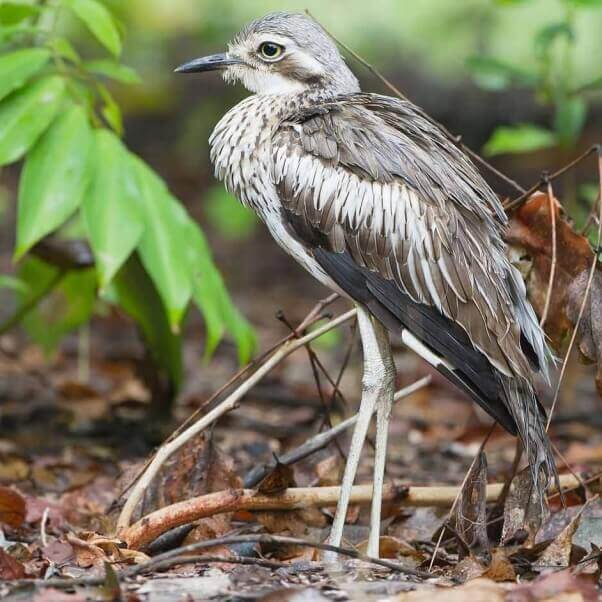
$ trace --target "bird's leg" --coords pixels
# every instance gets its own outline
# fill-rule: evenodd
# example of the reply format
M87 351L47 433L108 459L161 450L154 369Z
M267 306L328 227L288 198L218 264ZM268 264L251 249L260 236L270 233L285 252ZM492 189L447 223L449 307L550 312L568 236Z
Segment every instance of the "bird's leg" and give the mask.
M341 542L350 496L360 457L372 415L377 404L379 408L379 425L377 435L377 449L375 463L375 486L372 508L370 542L376 537L376 548L374 556L378 556L378 543L380 527L380 511L386 444L388 418L392 402L395 370L391 354L388 335L384 327L378 322L372 319L369 313L362 307L358 305L358 325L363 347L364 363L362 395L357 421L353 434L342 483L340 496L329 540L330 545L339 546ZM334 560L333 553L328 553L324 556L329 560ZM376 470L380 470L380 476L376 475ZM371 548L369 554L375 551Z
M381 520L382 495L385 469L389 422L393 403L395 379L395 369L392 357L388 334L380 323L375 322L374 326L381 343L380 349L383 362L386 367L384 377L381 384L381 392L376 402L377 409L376 428L376 440L373 479L373 492L370 523L370 530L367 551L367 555L377 558L379 557L380 526Z

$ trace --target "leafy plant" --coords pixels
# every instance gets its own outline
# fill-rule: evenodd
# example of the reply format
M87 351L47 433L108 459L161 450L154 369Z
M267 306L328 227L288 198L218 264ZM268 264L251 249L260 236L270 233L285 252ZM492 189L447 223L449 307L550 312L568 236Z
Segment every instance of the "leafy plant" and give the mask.
M564 15L562 20L545 25L535 35L533 41L534 66L530 68L514 65L494 56L473 56L468 59L467 67L480 87L492 90L502 90L513 86L531 90L539 102L553 108L553 119L548 128L524 123L503 126L496 129L483 149L486 155L491 156L507 153L524 153L557 146L567 150L574 147L582 132L588 112L588 93L602 90L602 75L591 81L577 82L574 75L575 52L577 43L575 24L578 13L589 8L602 7L602 0L557 0L562 4ZM496 0L499 5L518 5L528 3L532 0Z
M24 160L19 186L15 259L20 262L19 277L0 276L0 286L16 291L20 306L12 322L21 321L32 337L50 351L64 334L87 323L100 299L122 309L136 321L156 362L178 384L181 378L180 326L190 306L196 306L205 318L207 330L206 352L209 356L227 331L235 338L241 362L249 358L255 345L251 328L233 305L200 229L154 171L124 146L121 111L104 82L111 80L134 85L140 80L135 71L118 61L122 50L123 28L109 8L99 0L41 0L37 2L3 2L0 6L0 167ZM82 234L92 251L93 260L83 266L60 265L39 250L49 235L67 236L74 229ZM59 33L56 23L59 18L79 22L92 36L104 56L86 61L70 39Z

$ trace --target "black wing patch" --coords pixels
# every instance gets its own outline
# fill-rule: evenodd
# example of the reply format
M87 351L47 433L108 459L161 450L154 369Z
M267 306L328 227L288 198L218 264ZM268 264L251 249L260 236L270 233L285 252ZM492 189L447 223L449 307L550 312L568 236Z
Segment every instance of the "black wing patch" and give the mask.
M494 370L486 357L471 345L465 332L453 322L426 305L415 303L392 282L356 264L348 253L334 253L318 247L312 251L315 259L334 281L352 298L363 305L392 332L400 335L404 328L409 331L432 351L454 368L450 370L443 362L435 368L469 395L507 430L515 435L517 431L516 424L502 400L503 392Z

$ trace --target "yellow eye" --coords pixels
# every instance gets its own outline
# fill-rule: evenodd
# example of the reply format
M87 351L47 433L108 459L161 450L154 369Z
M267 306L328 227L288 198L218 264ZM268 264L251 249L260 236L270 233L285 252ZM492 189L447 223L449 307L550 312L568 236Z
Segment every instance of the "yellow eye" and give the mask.
M268 61L273 61L277 59L283 54L284 48L280 45L275 43L269 42L265 42L260 45L259 52L262 58Z

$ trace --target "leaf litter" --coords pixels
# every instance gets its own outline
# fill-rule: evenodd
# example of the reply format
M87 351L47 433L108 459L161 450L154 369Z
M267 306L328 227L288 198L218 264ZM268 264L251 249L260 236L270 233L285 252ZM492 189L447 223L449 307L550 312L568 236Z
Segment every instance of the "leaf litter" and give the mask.
M0 355L0 374L9 376L12 384L0 391L5 428L0 439L0 595L24 595L40 602L71 600L169 600L187 596L191 599L326 600L364 599L369 600L594 600L600 583L602 504L595 496L600 489L602 434L587 418L599 404L592 386L572 398L551 433L574 469L590 480L585 492L567 496L566 510L552 497L549 509L530 502L528 470L520 470L512 479L513 439L498 428L470 472L454 513L439 507L408 507L394 501L385 504L380 545L381 557L418 572L428 570L443 524L447 526L429 578L421 578L353 559L341 559L339 566L324 565L320 549L292 544L261 542L227 543L227 538L239 534L287 535L318 544L326 540L335 505L289 510L219 512L164 534L146 550L129 550L114 532L120 493L158 441L148 423L151 396L140 376L140 348L126 346L117 360L106 332L120 332L125 327L120 315L98 317L101 327L93 329L95 351L90 358L90 381L80 384L77 375L78 356L67 345L49 364L19 337L3 343L14 352ZM277 458L303 444L325 424L324 412L307 358L298 353L273 373L264 388L245 400L245 420L225 420L185 445L165 465L145 495L136 518L197 496L242 489L244 479L257 466L273 467L254 489L257 495L278 496L289 487L324 487L338 485L345 459L333 442L292 465L281 464ZM413 486L462 483L489 425L466 399L434 374L430 385L394 407L387 477ZM592 251L565 221L558 206L559 263L547 328L551 339L562 344L576 317ZM551 261L548 201L542 195L532 197L515 216L508 238L529 254L528 285L537 308L543 305ZM163 429L167 434L233 370L232 352L225 348L214 359L216 377L197 382L193 390L183 392L174 408L175 420ZM586 358L600 365L598 324L599 284L595 278L590 301L578 334L579 349ZM348 514L343 546L364 552L369 529L369 506L352 505ZM126 578L167 550L226 538L226 542L178 557L176 562ZM404 385L431 372L407 351L397 347L395 354ZM485 484L513 479L499 515L491 514L493 504L485 499ZM347 398L356 399L362 357L355 351L341 384ZM334 375L347 350L320 351L320 359ZM368 445L360 466L357 482L371 482L372 452ZM584 384L589 369L572 363L567 378ZM351 410L334 405L328 415L333 425L349 416ZM199 330L193 324L186 343L187 357L193 357ZM346 450L349 432L338 435L340 448ZM260 302L254 310L260 324L264 309ZM308 289L305 308L316 292ZM196 375L199 366L192 364L187 368Z

